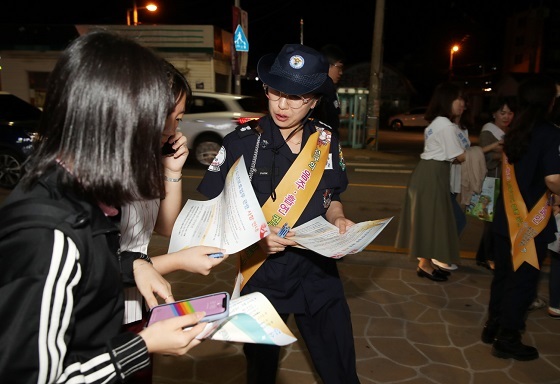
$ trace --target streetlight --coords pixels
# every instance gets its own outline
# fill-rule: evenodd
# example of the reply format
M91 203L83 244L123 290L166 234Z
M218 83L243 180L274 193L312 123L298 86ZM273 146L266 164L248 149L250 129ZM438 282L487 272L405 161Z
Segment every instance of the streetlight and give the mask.
M153 12L157 10L157 5L150 3L147 5L143 7L137 7L136 2L136 0L134 0L133 3L133 8L127 9L127 25L129 26L131 25L130 20L130 13L132 10L133 16L133 25L138 25L138 10L142 9L146 9L151 12Z
M455 52L459 51L459 46L457 45L453 45L451 48L450 53L449 72L449 77L450 81L452 77L453 63L453 56Z

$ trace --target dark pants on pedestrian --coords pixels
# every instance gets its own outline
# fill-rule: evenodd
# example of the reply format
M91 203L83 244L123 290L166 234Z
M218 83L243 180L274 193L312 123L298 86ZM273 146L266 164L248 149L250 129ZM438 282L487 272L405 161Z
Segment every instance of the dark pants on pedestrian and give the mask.
M553 251L549 251L550 259L550 264L549 287L549 306L560 310L560 254Z
M354 384L359 382L356 370L356 359L351 321L349 308L345 300L333 300L328 303L315 314L294 314L294 318L298 328L305 342L316 370L325 384ZM244 350L247 360L247 382L251 384L274 384L276 380L280 347L258 344L244 344ZM286 322L289 315L281 314L282 319Z
M453 193L451 193L451 200L455 219L457 231L458 236L460 236L466 226L466 216L464 211L457 200L457 194Z
M484 221L483 230L481 238L478 249L476 255L476 261L483 262L490 261L494 260L493 252L494 254L494 234L492 228L492 222Z
M517 271L513 271L513 266L511 254L511 247L509 238L495 234L495 250L494 254L495 258L495 269L491 287L489 307L489 319L498 322L501 328L511 330L521 331L525 329L525 323L527 311L537 294L538 282L540 271L532 266L525 262L521 264ZM535 246L539 263L541 265L547 254L547 248L548 244L535 241Z

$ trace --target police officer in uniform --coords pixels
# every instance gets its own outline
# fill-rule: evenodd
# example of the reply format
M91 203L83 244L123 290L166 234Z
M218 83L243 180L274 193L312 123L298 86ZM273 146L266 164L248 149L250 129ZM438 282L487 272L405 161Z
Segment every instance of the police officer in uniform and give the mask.
M356 370L355 352L350 312L339 275L336 260L325 257L307 249L296 248L297 243L291 240L292 231L284 238L278 236L279 226L274 225L279 212L288 216L298 209L302 212L287 225L294 227L321 216L338 227L341 234L354 223L345 217L340 197L348 183L343 156L337 135L332 135L330 127L309 117L324 93L332 92L332 83L328 76L329 64L323 55L311 48L298 44L286 44L278 54L265 55L259 61L257 70L269 102L269 114L250 124L242 125L225 137L221 150L207 170L197 190L210 199L222 193L227 172L242 155L250 177L253 188L268 221L272 234L259 241L257 249L264 254L264 261L240 290L242 295L260 291L268 298L285 322L292 313L312 358L314 366L324 383L351 384L359 382ZM249 383L275 383L280 347L257 344L245 344L244 349L247 360L247 377ZM282 196L282 185L292 175L307 175L318 183L314 188L300 189L297 194ZM307 169L308 161L298 162L309 149L315 154L321 153L327 161L311 170ZM269 205L280 207L270 217L267 213Z

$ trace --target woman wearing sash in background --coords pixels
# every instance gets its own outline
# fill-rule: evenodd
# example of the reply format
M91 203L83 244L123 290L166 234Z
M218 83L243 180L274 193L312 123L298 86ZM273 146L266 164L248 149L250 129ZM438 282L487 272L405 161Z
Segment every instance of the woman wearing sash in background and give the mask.
M214 198L222 192L226 175L234 163L243 155L253 187L272 232L253 248L240 255L240 271L243 276L241 295L259 291L266 296L286 322L291 313L306 344L316 369L324 383L358 383L351 319L337 267L336 260L324 257L309 250L294 247L297 243L289 239L293 231L284 238L277 233L284 224L292 228L322 215L343 232L354 223L345 217L340 198L348 183L344 162L337 135L332 135L330 127L308 118L324 93L333 92L333 84L328 76L329 64L324 56L311 48L298 44L286 44L278 54L265 55L259 61L257 70L268 99L270 114L250 124L242 125L224 138L223 146L204 176L198 190L208 198ZM245 343L244 350L247 360L247 382L252 383L275 383L280 347Z
M529 306L536 296L540 266L546 256L548 243L555 240L556 224L550 213L550 202L558 205L558 197L549 194L560 195L560 129L545 119L553 107L556 94L555 81L543 75L536 75L521 83L518 90L519 105L514 122L504 138L504 157L502 163L502 192L497 201L493 225L495 266L488 310L488 317L481 336L483 343L493 344L492 353L495 357L527 361L539 358L539 353L535 347L524 345L521 341L521 334L525 329L525 320Z

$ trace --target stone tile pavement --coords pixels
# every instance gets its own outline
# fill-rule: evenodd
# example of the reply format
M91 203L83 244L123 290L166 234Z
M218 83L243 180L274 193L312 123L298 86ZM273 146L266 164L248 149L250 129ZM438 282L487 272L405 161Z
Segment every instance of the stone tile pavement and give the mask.
M490 346L483 344L479 339L485 317L492 275L489 271L476 266L472 258L464 257L459 270L453 273L449 281L438 283L417 277L415 271L416 263L408 261L406 255L381 246L376 250L348 256L338 264L351 311L356 345L358 374L362 383L453 384L519 383L560 384L560 321L548 318L545 308L528 313L527 329L523 341L539 348L541 358L528 362L497 359L490 354ZM240 344L207 340L183 357L154 356L153 384L245 384L245 361ZM183 272L175 272L166 276L172 284L175 297L179 299L224 290L231 292L236 273L235 261L232 257L221 264L207 277ZM291 318L287 324L299 340L282 350L277 384L308 384L323 383L314 372L303 342ZM362 149L344 148L347 161L401 162L415 164L418 160L418 154L393 154ZM150 246L150 255L166 253L168 244L166 239L155 235ZM540 297L548 301L548 272L545 264L539 289ZM0 189L1 200L9 191Z
M560 321L549 318L544 308L528 314L527 330L522 340L539 348L541 357L535 361L520 362L495 358L490 353L491 347L480 342L480 335L485 319L492 273L476 265L466 252L462 253L462 266L444 284L417 277L414 263L390 247L379 247L373 251L367 251L345 257L338 265L352 314L359 377L362 383L452 384L520 383L560 384ZM207 340L183 357L155 356L153 384L245 384L245 363L241 344ZM222 263L207 277L178 272L168 275L177 299L224 290L231 292L236 273L235 261L231 258ZM322 382L315 373L303 342L291 317L287 324L299 340L282 349L277 384L313 384ZM396 154L363 149L343 148L347 161L388 163L396 162L414 165L418 160L418 154ZM155 235L150 249L151 255L166 253L167 241ZM545 265L539 289L540 297L548 301L548 271Z
M405 254L390 252L363 252L346 258L338 264L351 310L356 345L358 373L362 383L454 384L513 383L560 383L560 321L549 318L544 308L528 314L527 330L523 340L539 349L541 357L535 361L523 362L495 358L490 353L490 346L483 344L479 338L484 321L492 273L477 266L472 259L463 259L460 269L452 274L449 282L439 283L419 278L415 271L416 263L409 262ZM240 384L245 382L245 363L240 344L207 340L183 357L154 356L154 384L192 383L197 384ZM231 291L236 272L233 257L222 263L208 276L198 276L183 272L176 272L167 276L172 283L174 294L177 299L224 290ZM283 349L277 384L310 384L323 382L315 374L294 322L290 319L288 325L298 338L297 342ZM548 299L548 274L545 266L539 290L541 298ZM166 240L156 238L150 250L153 255L166 251Z

